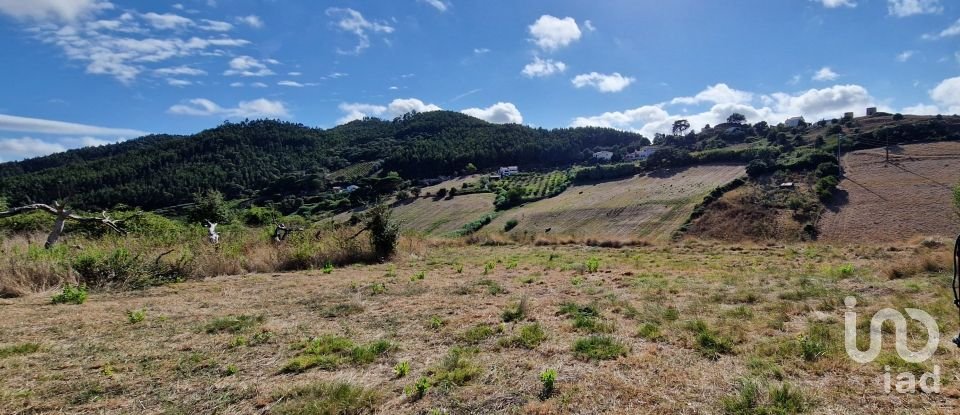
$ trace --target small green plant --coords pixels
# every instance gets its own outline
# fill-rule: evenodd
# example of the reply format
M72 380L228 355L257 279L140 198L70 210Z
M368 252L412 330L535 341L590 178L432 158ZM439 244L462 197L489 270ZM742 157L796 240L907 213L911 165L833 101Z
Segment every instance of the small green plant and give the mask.
M485 286L488 294L493 295L497 295L507 292L500 284L493 280L485 279L478 282L477 281L477 285Z
M527 314L528 301L526 297L522 297L516 304L509 307L503 311L502 316L502 320L505 322L514 322L519 321L525 318Z
M504 232L508 232L514 228L518 225L518 220L514 218L510 218L505 224L504 227Z
M491 262L486 262L484 266L484 270L483 275L488 275L495 267L495 263Z
M459 263L454 265L454 269L456 273L460 274L463 272L464 266L463 264Z
M357 345L347 338L327 335L316 338L300 346L305 350L300 355L291 360L280 370L284 373L299 373L314 367L330 370L335 369L344 364L366 365L394 349L394 345L386 340L379 340L363 345Z
M235 375L240 372L239 371L238 367L232 364L228 364L224 369L224 376L231 376Z
M413 281L417 281L424 280L426 275L426 271L419 271L412 276L411 276L410 280Z
M373 413L383 400L382 394L373 389L368 389L343 382L334 383L330 382L320 382L306 385L276 393L273 397L273 401L278 403L270 409L270 414L285 415L328 414L360 414Z
M694 320L688 324L688 328L695 332L697 348L703 356L713 360L719 359L721 355L733 353L733 342L729 338L716 334L707 327L706 323L701 320Z
M139 323L145 320L146 316L146 311L141 309L142 310L128 310L126 313L128 322L131 324Z
M396 269L395 265L392 264L388 266L387 272L383 275L387 278L394 278L398 275L396 273Z
M245 346L249 343L246 337L238 335L239 336L236 336L230 341L229 346L231 348L236 348Z
M331 262L327 262L322 269L322 272L325 274L330 274L333 272L334 268L333 264Z
M439 365L429 370L432 376L430 384L444 386L461 386L480 375L483 370L471 360L470 356L476 352L458 347L453 347Z
M507 262L505 266L505 269L515 269L518 267L519 261L517 258L510 258Z
M432 316L429 322L429 326L432 330L437 331L441 329L445 323L445 321L439 317L437 316Z
M606 360L615 359L618 357L626 355L628 350L624 344L610 336L604 335L592 335L590 336L581 338L576 340L573 348L575 356L582 359L589 360Z
M584 265L587 272L591 273L595 273L599 270L600 264L600 259L596 257L592 257L586 261Z
M542 384L541 399L546 399L550 397L553 393L555 389L555 384L557 376L557 370L549 368L544 371L540 373L540 380Z
M393 369L394 374L398 378L402 378L408 375L410 370L410 365L408 361L401 361L396 364Z
M512 337L501 339L500 344L503 347L520 347L528 349L534 349L546 339L547 335L539 323L532 323L522 327L517 335Z
M583 284L585 280L581 277L580 276L576 276L571 279L571 284L574 286L579 286Z
M88 296L88 291L84 285L75 286L70 284L67 284L63 286L62 292L52 297L52 304L83 304L86 300Z
M370 291L371 295L378 295L386 293L387 289L384 283L380 282L379 282L372 284L370 287Z
M404 389L404 393L413 400L419 400L423 398L431 386L429 378L425 377L420 377L413 385L409 385Z
M477 344L487 339L495 333L495 329L487 324L480 324L466 330L460 337L465 342L471 344Z

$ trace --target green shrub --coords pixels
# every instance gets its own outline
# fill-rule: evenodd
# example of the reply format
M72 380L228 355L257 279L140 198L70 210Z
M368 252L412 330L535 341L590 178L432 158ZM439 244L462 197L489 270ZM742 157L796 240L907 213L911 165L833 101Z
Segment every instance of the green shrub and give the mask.
M326 274L330 274L333 272L334 268L333 264L332 263L328 261L324 266L322 270L323 273Z
M461 386L480 375L482 371L469 357L473 352L457 347L451 348L448 354L438 366L430 369L431 379L431 384L446 386Z
M639 327L637 335L642 338L647 340L654 341L659 340L663 337L661 333L659 325L655 323L645 323Z
M710 359L715 360L719 359L721 355L733 353L733 342L729 338L716 334L707 327L706 323L701 320L694 320L688 324L688 329L692 330L695 334L696 344L698 349L702 355Z
M466 330L460 337L465 343L475 344L479 343L493 335L495 333L495 329L491 325L485 324L479 324Z
M610 336L602 335L592 335L590 336L581 338L576 340L573 349L575 356L582 359L589 360L610 360L627 354L628 349L624 344Z
M419 281L425 279L426 271L419 271L412 275L410 279L412 281Z
M409 386L404 389L404 393L409 397L414 400L418 400L423 398L431 386L430 379L426 377L420 377L414 384Z
M508 232L514 228L518 225L518 220L514 218L512 218L507 221L504 226L504 232Z
M52 297L52 304L81 304L85 302L88 296L88 291L84 285L75 286L67 283L63 288L61 293L57 294Z
M368 211L366 227L370 232L370 242L377 259L383 261L390 258L396 250L396 246L399 240L400 232L400 224L392 219L391 209L386 205L381 203Z
M408 361L401 361L396 364L393 369L394 374L397 378L401 378L406 377L410 370L410 365Z
M521 328L519 333L515 336L501 340L500 345L504 347L520 347L528 349L534 349L546 339L547 335L539 323L532 323L521 327Z
M502 314L502 320L505 322L512 322L519 321L525 318L527 313L527 306L528 306L526 297L522 297L520 301L504 310Z
M291 360L282 368L280 372L289 373L302 372L311 368L316 367L327 370L331 370L348 363L359 365L369 364L394 349L393 344L385 340L378 340L365 345L357 345L347 338L327 335L313 339L305 345L303 353Z
M590 273L594 273L598 271L600 266L600 262L599 258L593 257L592 257L585 262L585 267L586 271Z

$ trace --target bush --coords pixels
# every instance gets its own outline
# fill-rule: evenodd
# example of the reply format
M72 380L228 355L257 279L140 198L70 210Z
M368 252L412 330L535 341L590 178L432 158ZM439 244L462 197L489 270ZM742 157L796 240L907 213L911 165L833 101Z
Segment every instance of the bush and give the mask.
M271 408L270 412L279 415L295 414L300 415L353 414L373 413L383 400L379 392L343 382L336 383L320 382L296 388L275 396L273 400L278 403Z
M534 349L546 339L547 335L539 323L532 323L522 327L519 334L510 338L503 339L500 344L502 347L520 347L528 349Z
M81 304L85 302L88 296L88 292L85 286L82 285L78 286L68 284L63 287L62 293L52 296L52 304Z
M377 259L383 261L389 259L394 253L399 240L400 230L400 224L392 220L390 209L384 204L378 204L367 213L368 219L366 226L370 233L370 242Z
M223 194L215 190L210 190L204 193L196 193L193 195L194 205L189 214L189 217L192 222L203 223L208 220L215 223L224 224L228 223L232 220L233 214L224 199Z
M127 319L130 324L134 324L139 323L145 320L146 316L146 310L128 310L126 314L127 314Z
M514 228L518 225L518 220L514 218L512 218L507 221L504 226L504 232L508 232Z
M557 376L557 371L551 368L546 370L540 374L540 380L542 384L541 398L544 399L549 398L553 393L555 389L555 383Z
M274 223L276 220L282 216L280 212L270 207L265 207L253 206L243 212L243 219L245 224L249 226L261 226Z

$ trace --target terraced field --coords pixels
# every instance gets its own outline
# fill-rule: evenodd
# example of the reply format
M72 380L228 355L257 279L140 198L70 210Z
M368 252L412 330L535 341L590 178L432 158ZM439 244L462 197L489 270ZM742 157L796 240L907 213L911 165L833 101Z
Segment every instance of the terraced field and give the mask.
M744 174L744 166L726 165L712 165L695 167L591 185L572 186L556 197L531 203L505 212L485 228L489 232L501 232L509 219L517 219L518 225L510 232L531 235L555 235L577 238L666 240L685 221L697 203L711 190Z

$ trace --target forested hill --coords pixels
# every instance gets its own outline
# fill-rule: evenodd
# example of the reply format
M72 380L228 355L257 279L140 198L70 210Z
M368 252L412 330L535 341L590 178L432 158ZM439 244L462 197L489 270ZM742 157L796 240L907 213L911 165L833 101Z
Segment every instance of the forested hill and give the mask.
M327 173L361 162L379 161L384 171L397 171L404 179L427 178L459 172L470 162L479 169L494 168L500 165L543 166L563 164L583 159L587 152L599 147L645 145L647 140L635 134L607 129L587 128L546 130L517 125L493 124L455 112L437 111L403 116L393 120L364 119L326 130L287 122L264 120L229 123L189 136L153 135L117 144L81 149L23 161L0 164L0 197L6 197L10 203L49 202L59 197L69 196L71 205L85 209L109 208L119 204L152 209L189 202L195 192L216 189L229 198L250 197L277 182L311 183L318 191L327 186Z

